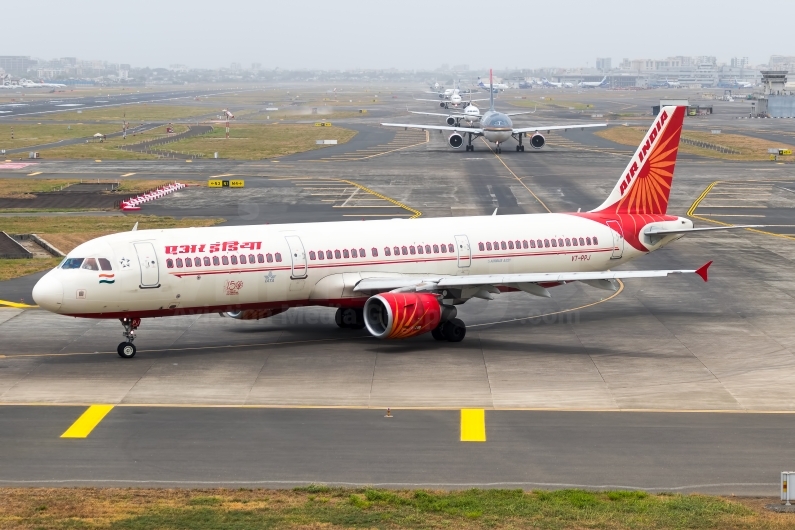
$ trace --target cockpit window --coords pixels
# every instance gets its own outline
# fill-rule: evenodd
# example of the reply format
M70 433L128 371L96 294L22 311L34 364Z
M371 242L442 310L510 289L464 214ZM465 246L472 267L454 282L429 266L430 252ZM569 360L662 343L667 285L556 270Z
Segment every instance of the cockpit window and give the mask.
M84 258L66 258L63 262L61 266L62 269L79 269L84 261Z
M105 258L98 258L98 261L100 266L103 271L109 271L113 269L109 260Z
M86 259L85 259L81 268L87 270L98 271L99 267L95 258L88 258Z

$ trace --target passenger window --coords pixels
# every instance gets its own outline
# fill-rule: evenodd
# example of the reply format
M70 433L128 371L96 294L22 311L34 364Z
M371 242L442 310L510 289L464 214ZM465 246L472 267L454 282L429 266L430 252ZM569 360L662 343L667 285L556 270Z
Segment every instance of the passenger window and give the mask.
M366 257L366 253L364 248L360 248L359 251L359 257L362 258Z
M433 246L433 252L435 253L439 253L439 246L435 244Z
M395 256L399 256L400 255L400 251L399 247L395 246L396 247L393 247L394 254Z
M492 243L490 242L486 242L486 250L492 250Z
M236 265L238 264L237 257L236 255L232 255L231 254L230 259L232 265Z
M180 258L176 258L176 267L178 268L182 268L183 266L183 260Z
M327 252L326 250L326 258L329 259L333 259L333 256L332 251L328 250Z
M507 250L506 242L504 241L502 241L501 244L501 249L503 250Z
M325 257L324 251L320 250L322 251L318 251L317 256L319 260L323 260Z
M269 253L266 254L266 259L268 263L272 263L273 261L273 255Z
M538 249L543 247L543 243L541 239L539 239L536 241Z
M373 247L371 250L372 255L373 257L377 257L378 256L378 252L376 247Z
M83 263L81 268L87 270L98 271L99 267L95 258L87 258Z
M450 253L454 252L454 245L452 244L448 244L448 250Z
M390 247L385 247L384 250L385 256L391 256L391 252L389 248Z
M576 246L578 245L577 240L577 238L572 238L571 240L572 246Z
M441 244L443 245L440 245L440 249L441 253L446 253L447 249L445 244Z
M347 249L343 249L342 253L344 258L349 258L350 256L349 251Z
M566 246L570 246L571 242L569 238L565 238L565 244Z
M552 247L557 247L557 243L556 239L552 239L551 241Z
M548 239L544 239L544 246L548 248L549 246L550 248L550 243Z
M246 264L247 262L246 255L241 255L239 256L240 264Z
M590 246L591 244L591 239L590 237L586 237L586 244Z
M222 263L223 265L227 265L229 264L229 260L227 256L225 255L226 256L222 256Z
M510 249L514 249L514 245L513 241L508 241L508 248Z
M276 252L275 255L276 262L280 262L282 261L282 257L280 253Z
M402 246L402 254L404 255L408 255L408 250L406 246Z
M107 271L112 270L112 268L111 264L109 260L105 258L98 258L99 266L100 264L101 269Z
M263 263L265 262L264 255L260 253L260 254L257 255L257 262L259 263Z
M186 258L185 261L185 266L189 268L192 267L192 263L193 263L191 258Z
M315 251L310 251L309 254L310 260L316 260L316 255Z
M211 264L210 258L208 257L204 257L203 263L204 261L204 266L210 266Z
M527 249L528 247L528 242L527 240L523 240L522 243L524 249Z
M341 252L339 250L335 250L334 253L335 258L337 259L341 259Z
M584 246L585 245L585 241L584 238L580 237L579 240L579 242L580 246Z
M168 268L173 268L174 264L174 261L170 258L166 260L167 269Z
M410 253L411 255L415 255L416 253L415 245L414 247L413 245L409 247Z
M592 238L593 242L594 245L598 245L598 240L596 236L595 236Z
M493 247L494 245L494 250L499 250L500 248L499 243L498 241L494 241Z
M431 252L431 246L426 244L425 246L425 250L426 254L430 254Z
M530 240L529 243L530 248L536 248L536 244L534 240Z
M418 245L417 248L417 253L419 254L423 254L423 247L422 245Z
M249 254L248 259L249 257L249 262L250 264L254 264L255 262L255 256L253 254Z
M484 243L480 242L478 243L478 247L480 251L484 251L485 249Z
M213 261L213 265L217 266L220 265L220 261L218 256L214 256L212 259Z
M358 257L358 253L357 249L352 249L351 252L351 256L352 258L356 258Z
M85 258L66 258L61 265L61 269L79 269L83 262Z

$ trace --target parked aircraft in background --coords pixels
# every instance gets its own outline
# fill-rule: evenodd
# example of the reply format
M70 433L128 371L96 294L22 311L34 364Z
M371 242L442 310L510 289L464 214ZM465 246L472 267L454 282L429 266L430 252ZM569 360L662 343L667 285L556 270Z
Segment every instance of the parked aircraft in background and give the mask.
M36 82L22 78L19 82L19 86L26 88L41 88L45 87L50 88L63 88L67 86L65 84L44 82Z
M666 78L665 82L662 86L669 88L681 88L681 83L678 81L670 81Z
M543 86L554 88L573 88L573 84L569 82L554 82L550 81L543 77L541 82Z
M449 145L458 150L464 143L464 133L469 138L466 147L466 151L474 151L472 140L481 137L492 143L496 144L496 152L501 154L501 145L510 138L516 139L518 143L516 147L517 152L524 152L523 137L530 132L530 141L532 148L541 149L545 143L545 138L541 135L540 130L561 130L590 127L605 127L606 123L596 124L578 124L559 126L549 126L514 128L509 115L495 110L494 105L494 92L490 90L490 109L480 117L480 127L463 127L408 124L382 123L383 126L445 131L453 132L448 138Z
M579 83L579 87L584 88L595 88L606 87L608 84L606 75L602 80L597 82L588 82L582 81Z
M33 289L33 298L41 308L66 316L121 320L125 341L116 347L120 357L134 357L136 331L144 318L219 312L234 319L262 319L299 306L337 307L336 323L343 328L366 328L372 336L382 339L400 339L430 333L435 340L457 342L465 338L466 326L457 316L457 306L475 298L491 300L508 290L549 298L551 288L575 281L609 291L617 291L619 279L655 278L678 274L696 274L706 281L709 262L696 269L644 270L615 270L622 265L665 246L689 233L746 227L734 226L695 228L691 219L667 214L667 210L685 107L663 107L607 199L598 207L588 212L369 221L356 224L345 222L144 230L107 235L79 245L54 269L41 278ZM694 290L694 284L679 287Z
M504 83L493 83L493 81L490 85L492 92L497 92L504 91L507 89L513 88L509 85ZM477 86L484 89L488 89L489 88L479 76Z

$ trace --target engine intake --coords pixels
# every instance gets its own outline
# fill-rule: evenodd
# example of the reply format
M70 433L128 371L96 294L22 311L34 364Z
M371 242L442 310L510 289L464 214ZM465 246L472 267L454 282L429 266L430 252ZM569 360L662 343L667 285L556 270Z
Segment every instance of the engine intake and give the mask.
M451 126L454 126L456 121L454 117L450 116L446 119L446 123Z
M405 293L384 293L370 297L364 305L364 320L366 328L375 337L385 339L403 339L429 332L439 325L441 318L441 308L436 296L429 294Z
M531 146L535 149L541 149L545 144L545 139L541 134L535 133L530 139Z
M460 148L463 144L464 140L462 136L457 133L452 133L448 139L448 142L450 146L456 149Z
M270 317L284 312L289 308L283 307L285 308L258 309L235 311L222 313L223 316L227 316L235 319L246 320L257 320Z

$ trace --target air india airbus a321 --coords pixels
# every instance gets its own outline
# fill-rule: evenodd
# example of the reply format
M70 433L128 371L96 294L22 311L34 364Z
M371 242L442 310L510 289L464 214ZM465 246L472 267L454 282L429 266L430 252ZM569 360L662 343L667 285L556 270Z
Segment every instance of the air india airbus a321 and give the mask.
M466 334L465 324L456 317L456 306L472 298L491 299L500 292L519 291L548 298L550 288L574 281L613 291L619 279L659 277L677 273L696 273L706 281L709 262L696 270L615 271L620 265L656 250L688 233L722 228L694 228L691 220L666 214L685 107L663 107L609 197L597 208L589 212L376 221L243 226L132 231L104 236L80 245L35 285L32 295L41 308L74 317L121 320L126 340L117 349L119 355L128 359L137 353L133 341L143 318L217 312L236 319L262 319L298 306L336 307L338 326L366 329L380 339L401 339L429 333L437 340L460 342Z

